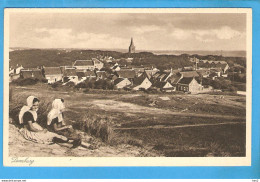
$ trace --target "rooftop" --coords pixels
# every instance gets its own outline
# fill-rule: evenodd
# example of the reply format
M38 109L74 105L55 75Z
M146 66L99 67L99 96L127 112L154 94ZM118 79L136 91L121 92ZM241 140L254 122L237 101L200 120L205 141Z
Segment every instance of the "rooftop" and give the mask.
M62 74L61 69L58 67L45 67L44 70L45 75L53 75Z
M76 60L74 64L74 66L94 66L94 62L91 60Z

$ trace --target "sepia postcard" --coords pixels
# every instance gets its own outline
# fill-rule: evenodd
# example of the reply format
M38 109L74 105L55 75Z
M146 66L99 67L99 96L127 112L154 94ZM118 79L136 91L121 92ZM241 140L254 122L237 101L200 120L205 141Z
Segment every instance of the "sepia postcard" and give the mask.
M252 12L250 8L128 8L82 8L78 9L56 8L4 8L4 118L3 155L4 166L251 166L252 57Z

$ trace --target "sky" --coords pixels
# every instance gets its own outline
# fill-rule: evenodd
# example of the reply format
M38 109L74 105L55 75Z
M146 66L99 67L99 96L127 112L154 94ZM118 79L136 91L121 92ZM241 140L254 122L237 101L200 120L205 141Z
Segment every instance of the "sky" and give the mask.
M71 48L94 49L128 49L132 36L137 50L184 50L188 51L201 50L211 50L209 51L220 50L226 51L235 50L246 50L246 14L230 13L201 14L169 13L38 13L10 12L9 43L10 47L48 48Z

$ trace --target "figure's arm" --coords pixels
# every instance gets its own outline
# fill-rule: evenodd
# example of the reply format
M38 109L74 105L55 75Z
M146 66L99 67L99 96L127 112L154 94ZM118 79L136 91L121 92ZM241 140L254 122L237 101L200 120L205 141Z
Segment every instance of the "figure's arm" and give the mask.
M59 127L58 127L57 123L54 123L53 127L54 125L54 131L60 131L65 130L71 128L71 126L70 125Z
M35 132L42 132L45 130L39 130L34 127L32 123L32 121L28 121L29 130Z

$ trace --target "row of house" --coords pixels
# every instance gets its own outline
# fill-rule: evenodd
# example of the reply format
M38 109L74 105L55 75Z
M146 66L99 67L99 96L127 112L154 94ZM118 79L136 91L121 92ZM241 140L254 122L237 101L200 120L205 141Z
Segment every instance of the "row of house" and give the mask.
M69 82L73 82L76 84L80 83L88 79L101 80L107 80L113 83L116 88L120 89L124 88L136 90L152 88L153 89L158 89L167 92L179 91L190 92L195 93L203 91L204 87L202 85L200 78L205 76L208 72L203 70L191 71L184 71L181 69L172 70L172 69L161 72L158 69L151 67L152 68L140 66L138 67L127 68L121 67L117 64L111 67L111 71L102 71L103 63L95 58L91 60L78 60L74 62L72 66L48 67L35 68L27 69L20 69L19 73L21 78L30 78L47 79L48 83L54 83L58 81L62 81L65 84Z
M193 62L195 64L195 68L193 67L194 70L204 70L208 72L210 75L210 73L213 74L218 75L218 77L227 77L227 70L230 68L227 62L225 61L217 61L201 60L195 57L191 58L190 57L190 62Z
M196 71L193 71L181 72L178 70L171 70L168 72L157 72L153 74L151 74L151 70L145 70L142 75L138 76L134 76L134 74L133 70L125 70L123 71L120 72L125 72L125 74L121 74L118 79L116 79L114 83L117 88L127 88L135 90L146 89L150 88L153 89L158 89L162 91L168 92L181 91L194 93L203 92L204 88L201 83L200 76ZM128 74L131 72L132 71L132 74Z

